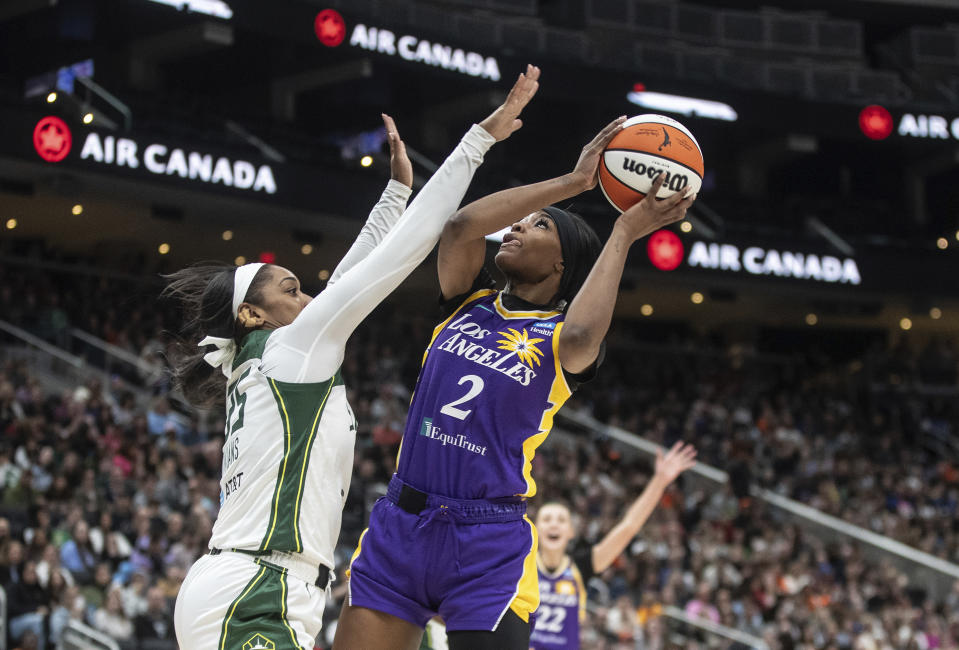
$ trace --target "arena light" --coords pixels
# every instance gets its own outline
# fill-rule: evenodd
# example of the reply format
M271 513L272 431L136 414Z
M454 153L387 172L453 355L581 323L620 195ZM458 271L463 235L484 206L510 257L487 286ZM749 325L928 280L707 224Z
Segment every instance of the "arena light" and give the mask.
M947 249L948 245L948 241L945 237L941 237L937 239L937 246L940 250L944 250Z
M648 304L643 304L640 309L642 316L649 316L653 314L654 310L652 305Z
M932 307L929 312L930 317L934 320L939 320L942 316L942 312L940 308L936 307Z
M694 304L701 304L704 300L704 295L700 292L695 292L691 294L690 300Z
M228 20L233 17L233 12L229 5L221 0L148 0L155 3L170 6L182 11L185 10L189 12L203 14Z
M57 98L57 93L55 92L50 92L47 96L46 100L48 103L52 103L56 102Z
M247 260L246 260L245 256L241 255L235 257L234 262L235 266L241 266L245 264Z
M810 326L814 326L818 323L818 319L817 315L813 313L806 314L805 320L806 324Z
M319 271L318 275L318 279L322 281L325 281L329 279L330 273L327 269L323 269Z
M313 252L313 248L311 244L303 244L301 247L301 253L304 255L309 255Z
M634 90L627 95L627 100L646 109L682 114L680 115L715 119L732 122L738 120L738 114L730 105L717 101L642 90Z
M361 166L366 167L370 167L373 162L373 158L369 155L364 155L360 160Z
M12 230L16 228L18 224L18 223L17 219L13 218L11 218L7 220L5 225L8 230Z
M274 264L276 260L276 256L274 252L270 251L264 251L259 254L259 261L265 264Z
M82 205L83 204L76 204L72 207L71 211L73 215L78 216L82 214L84 209Z
M225 241L231 241L233 238L234 234L232 230L225 230L222 234L222 239Z
M912 321L909 317L905 317L900 320L899 324L901 329L905 331L912 329Z
M84 114L82 120L84 124L88 125L92 123L94 119L94 117L93 113L87 112L89 113Z
M685 220L680 223L680 230L685 233L691 232L693 228L692 224L687 220Z
M159 254L164 255L168 254L170 251L171 246L167 243L162 243L158 246L158 250Z

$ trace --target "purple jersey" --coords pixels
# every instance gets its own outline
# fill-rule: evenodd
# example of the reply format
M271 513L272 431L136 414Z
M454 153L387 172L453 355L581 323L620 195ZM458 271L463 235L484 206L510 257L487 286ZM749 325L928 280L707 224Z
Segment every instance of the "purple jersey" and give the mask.
M408 416L397 467L398 478L421 491L461 499L485 499L534 495L537 489L531 475L531 464L535 451L551 430L555 414L571 393L558 359L558 342L565 315L559 311L509 311L503 306L500 292L484 289L471 295L447 320L437 326L425 355Z
M535 624L530 638L531 650L578 650L580 646L580 625L586 615L586 591L580 571L567 555L559 569L549 573L538 560L538 573L540 593L540 605L536 613Z

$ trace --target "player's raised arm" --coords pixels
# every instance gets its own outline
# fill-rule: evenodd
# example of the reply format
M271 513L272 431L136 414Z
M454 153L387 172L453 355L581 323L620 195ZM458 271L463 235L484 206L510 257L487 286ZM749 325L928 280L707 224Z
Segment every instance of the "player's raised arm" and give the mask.
M667 487L684 471L695 465L696 449L691 445L685 445L681 442L677 442L664 457L661 451L657 452L654 475L641 494L633 503L620 521L600 542L593 546L591 554L593 569L597 574L604 571L626 547L639 531L651 515Z
M697 196L689 190L685 195L679 192L663 200L656 200L655 196L665 181L665 174L659 174L646 197L630 208L617 219L612 232L583 286L571 303L560 339L560 357L563 368L572 373L582 372L594 363L610 324L619 286L629 249L634 242L658 229L682 219Z
M382 115L390 150L391 179L369 216L353 244L337 266L328 281L327 286L334 284L342 275L370 253L385 237L398 220L405 209L412 191L413 171L405 147L392 118L386 114Z
M477 200L460 209L449 221L440 239L438 259L438 274L442 295L448 298L468 291L483 264L485 253L485 236L509 226L533 212L551 204L571 198L596 186L598 167L602 152L608 143L618 132L626 118L622 116L610 123L584 147L573 171L549 180L500 191ZM539 70L535 68L529 74L538 79ZM532 87L533 94L537 86Z

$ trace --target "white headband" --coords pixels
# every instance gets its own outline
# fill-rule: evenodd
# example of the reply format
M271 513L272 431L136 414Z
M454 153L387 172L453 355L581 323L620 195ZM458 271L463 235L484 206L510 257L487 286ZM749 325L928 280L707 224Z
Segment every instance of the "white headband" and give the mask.
M205 361L215 368L220 368L226 378L231 376L233 362L237 349L236 344L232 338L208 336L199 342L199 346L214 345L217 349L204 355ZM250 263L236 268L235 272L232 305L233 318L237 318L239 306L243 303L250 286L253 280L263 263Z
M265 264L257 262L243 265L236 268L235 272L232 305L232 313L234 318L238 318L238 312L240 305L244 302L246 295L253 280L259 270Z

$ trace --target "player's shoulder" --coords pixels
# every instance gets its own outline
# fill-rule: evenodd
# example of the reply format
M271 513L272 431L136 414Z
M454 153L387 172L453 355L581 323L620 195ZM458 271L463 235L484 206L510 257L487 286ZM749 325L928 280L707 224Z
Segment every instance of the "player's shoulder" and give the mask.
M267 341L274 330L254 330L244 336L241 341L236 355L233 362L233 368L235 369L244 363L249 360L262 358L264 349Z

